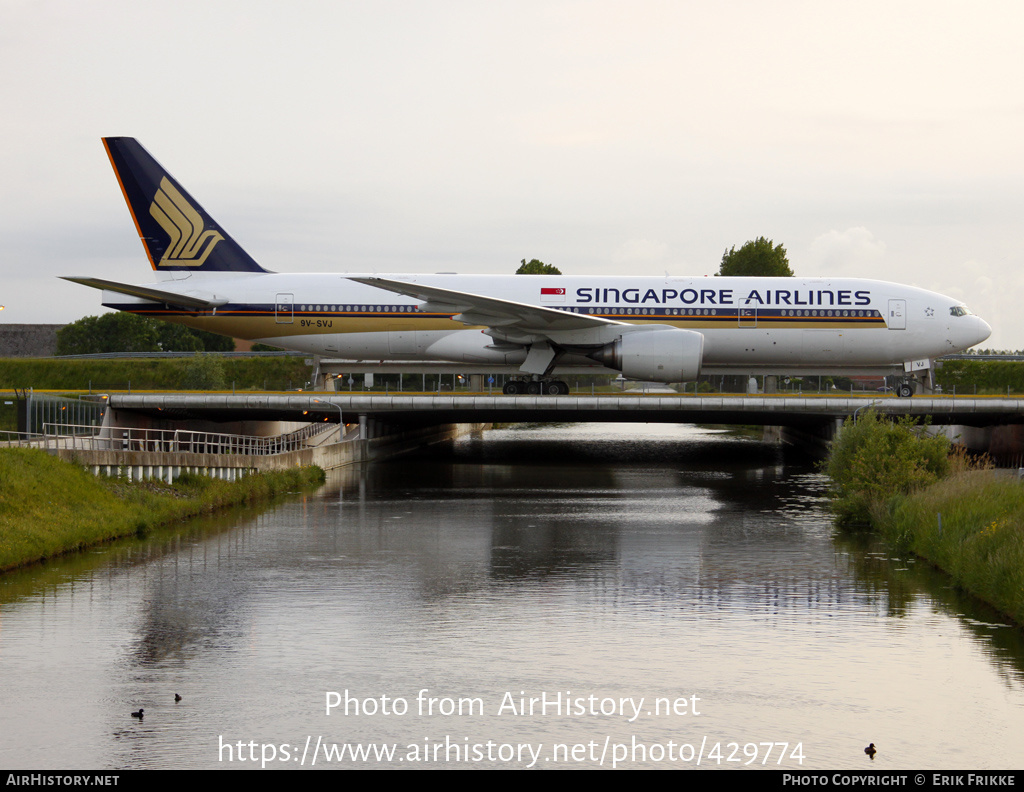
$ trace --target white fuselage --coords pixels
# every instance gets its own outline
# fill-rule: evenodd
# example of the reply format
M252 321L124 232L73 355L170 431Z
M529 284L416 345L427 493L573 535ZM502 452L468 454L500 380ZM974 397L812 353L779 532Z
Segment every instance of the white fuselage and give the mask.
M368 361L438 361L506 365L516 370L526 358L531 343L513 333L503 333L500 322L474 322L473 295L605 319L633 326L628 332L668 327L689 330L703 335L703 371L818 372L894 368L964 350L988 338L992 328L955 299L917 288L883 281L844 278L499 276L495 275L388 275L389 280L439 288L466 295L465 306L440 305L350 280L348 275L264 273L196 273L158 282L159 288L183 294L199 294L225 301L215 312L189 312L106 291L103 304L242 338L331 357ZM596 365L583 355L616 335L615 326L551 336L566 348L558 362L561 366Z

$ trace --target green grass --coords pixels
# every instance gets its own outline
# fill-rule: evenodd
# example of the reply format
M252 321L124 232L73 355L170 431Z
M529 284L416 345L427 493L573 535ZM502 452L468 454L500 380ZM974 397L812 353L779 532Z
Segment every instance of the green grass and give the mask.
M1024 624L1024 485L1014 477L999 473L971 461L961 448L952 447L944 438L929 436L906 420L890 422L868 411L858 422L847 421L833 443L825 468L832 480L832 508L840 525L867 524L881 533L899 551L914 552L948 574L957 586L998 609L1020 624Z
M317 485L325 479L320 468L306 468L247 476L233 483L202 476L184 476L172 485L153 481L130 483L124 480L95 477L78 466L60 460L41 451L29 449L5 449L0 452L0 571L79 549L122 536L142 534L154 528L233 505L268 500L278 494Z
M975 470L955 474L897 500L890 508L877 512L874 524L897 548L914 552L948 573L960 587L992 605L1019 623L1024 624L1024 486L1015 478L989 470Z

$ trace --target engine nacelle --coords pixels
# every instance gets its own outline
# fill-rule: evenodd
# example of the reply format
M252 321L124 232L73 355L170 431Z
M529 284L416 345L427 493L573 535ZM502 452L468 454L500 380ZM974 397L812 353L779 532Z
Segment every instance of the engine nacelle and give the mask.
M621 371L624 376L631 379L662 382L682 382L695 380L699 375L702 362L704 336L691 330L665 327L626 333L599 350L587 356L609 368Z

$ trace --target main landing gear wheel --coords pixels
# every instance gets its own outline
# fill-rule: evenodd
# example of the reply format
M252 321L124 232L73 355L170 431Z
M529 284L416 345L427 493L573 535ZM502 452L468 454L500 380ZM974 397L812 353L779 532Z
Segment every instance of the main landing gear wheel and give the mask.
M914 392L913 386L909 383L901 383L897 388L897 393L899 397L904 398L908 398L913 396Z
M503 393L506 395L518 395L525 392L526 383L518 380L512 380L506 382L503 387Z

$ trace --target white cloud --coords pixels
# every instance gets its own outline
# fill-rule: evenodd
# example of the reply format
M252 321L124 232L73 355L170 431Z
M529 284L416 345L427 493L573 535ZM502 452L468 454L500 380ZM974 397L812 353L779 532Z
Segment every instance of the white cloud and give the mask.
M811 270L805 274L823 275L840 274L846 276L873 277L884 276L883 267L886 250L886 244L877 238L865 227L853 227L841 232L832 230L815 238L811 244L805 260Z

